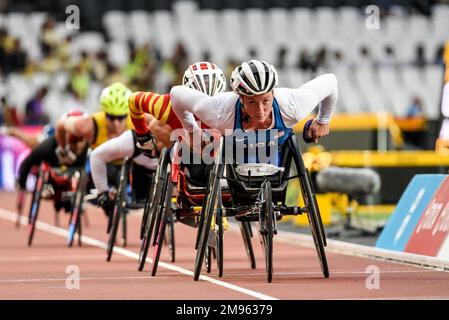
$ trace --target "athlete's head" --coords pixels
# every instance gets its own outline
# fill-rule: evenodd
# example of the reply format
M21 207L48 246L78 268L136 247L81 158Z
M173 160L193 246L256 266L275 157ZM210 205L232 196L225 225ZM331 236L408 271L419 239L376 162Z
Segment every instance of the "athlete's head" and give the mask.
M236 67L232 73L230 81L232 90L240 96L243 106L248 118L257 123L262 124L268 121L272 111L272 105L274 97L273 90L276 86L278 82L278 76L274 66L264 61L252 60L243 63L239 66Z
M222 70L218 66L213 63L207 62L198 62L189 66L186 70L183 77L183 82L182 84L190 88L198 90L208 95L213 96L224 91L226 86L226 80Z
M81 137L78 137L72 134L68 134L66 140L67 138L67 143L72 151L76 154L78 155L82 153L87 144L87 140ZM64 120L71 117L87 117L88 115L87 113L82 110L75 108L63 114L59 119Z
M126 128L126 121L128 114L128 98L132 92L126 86L121 83L115 83L103 89L101 94L100 99L102 109L106 114L108 129L108 131L116 132L118 133L124 131Z

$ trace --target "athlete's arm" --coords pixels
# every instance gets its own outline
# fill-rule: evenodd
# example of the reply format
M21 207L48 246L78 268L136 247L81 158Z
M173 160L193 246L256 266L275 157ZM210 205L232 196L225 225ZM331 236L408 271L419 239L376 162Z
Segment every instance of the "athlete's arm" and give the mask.
M67 137L69 134L79 138L85 139L91 143L93 139L94 131L95 130L93 120L91 117L79 116L74 116L58 120L56 127L56 132L55 134L58 144L61 148L65 148L68 143Z
M52 166L57 166L59 163L57 158L55 154L55 150L57 145L54 137L51 137L38 144L31 152L22 162L19 169L18 184L21 189L25 189L28 175L34 165L39 165L42 161L46 161Z
M324 74L308 82L299 88L297 89L291 89L283 88L275 89L275 96L279 103L281 108L281 113L285 122L288 127L291 127L304 118L313 111L315 107L319 106L317 121L318 124L329 124L333 110L336 104L338 96L338 84L336 76L333 74Z
M108 190L107 169L106 164L113 161L133 156L134 152L134 142L131 130L127 130L121 135L102 144L93 151L90 156L90 161L92 176L95 186L99 194Z
M239 97L232 92L221 93L215 96L211 97L199 91L183 86L176 86L171 89L170 94L172 101L174 111L184 127L187 131L192 132L199 130L199 127L193 116L194 115L201 121L211 128L217 128L224 133L224 129L233 129L234 110L235 104Z
M176 116L173 112L169 94L163 95L150 92L135 92L128 98L129 109L129 113L137 134L140 135L144 135L148 133L150 129L146 120L145 119L145 114L150 114L157 120L164 124L166 124L173 128L180 128L181 124Z

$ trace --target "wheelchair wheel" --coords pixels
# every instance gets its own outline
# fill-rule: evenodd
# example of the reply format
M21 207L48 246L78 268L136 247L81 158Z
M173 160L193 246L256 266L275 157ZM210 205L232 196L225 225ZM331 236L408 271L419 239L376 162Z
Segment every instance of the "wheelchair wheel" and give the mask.
M205 262L206 272L209 273L211 272L212 268L212 261L213 251L213 247L208 245L205 252Z
M167 224L168 222L168 244L170 255L170 260L173 264L175 261L176 256L175 253L175 222L174 220L175 218L173 214L169 214Z
M159 166L155 173L153 176L153 180L151 184L150 189L148 193L145 201L145 205L141 223L140 234L140 240L143 240L145 233L148 218L150 209L151 202L154 197L154 187L155 185L154 180L156 179L159 168Z
M162 175L163 172L166 172L167 168L167 163L162 162L158 168L154 177L148 199L147 198L148 203L146 207L147 215L145 229L143 237L139 254L139 263L138 270L142 271L144 267L149 248L152 242L153 231L156 223L157 210L165 182L165 180Z
M167 225L168 216L172 214L171 201L173 190L173 183L170 178L170 172L166 172L166 186L162 195L161 195L164 200L163 205L159 207L160 225L156 228L157 232L155 234L157 240L154 246L153 265L151 276L155 276L156 274L161 252L164 240L165 234L166 225Z
M223 170L223 164L216 164L214 170L210 171L209 182L209 194L206 201L203 204L201 215L203 217L203 221L202 225L198 227L199 237L197 234L198 240L199 238L196 254L194 275L194 279L196 282L199 278L204 257L206 249L208 245L209 235L211 224L216 206L218 198L220 185L220 177Z
M115 201L114 202L114 207L112 213L112 222L111 229L109 233L109 236L107 248L107 261L111 260L112 255L115 244L120 221L123 217L124 213L124 204L126 188L127 179L127 160L121 167L119 184Z
M40 203L42 190L44 185L48 180L48 172L41 169L40 168L34 191L33 192L31 207L30 207L28 231L28 246L31 246L33 239L35 231L38 214Z
M242 236L246 251L250 264L251 269L255 269L256 267L256 263L255 258L254 251L251 240L251 227L250 222L239 222L239 226L242 234Z
M223 275L223 241L224 235L223 224L222 209L218 208L216 216L216 246L217 252L216 256L217 262L217 271L218 277L222 277Z
M88 180L88 177L85 170L80 170L75 173L75 175L78 179L78 183L77 190L75 194L75 199L74 204L72 208L69 227L68 234L68 239L67 243L69 247L72 247L76 231L78 232L79 238L77 243L81 244L81 233L80 235L81 227L80 228L81 220L81 215L82 211L83 199Z
M17 229L20 228L22 216L23 216L23 209L25 198L25 191L23 190L19 190L18 192L16 205L17 209L17 218L16 223L15 225Z
M267 180L262 187L262 209L260 213L260 232L262 236L265 256L267 280L268 284L272 282L273 265L273 211L272 200L271 183Z
M125 207L124 209L123 207L121 216L122 218L122 246L125 247L127 246L127 217L128 211Z
M319 258L322 271L325 278L329 278L329 271L326 254L324 249L325 245L325 239L324 232L322 226L321 218L319 215L318 207L312 192L310 177L307 170L303 180L303 195L305 199L304 203L306 204L309 223L309 225L313 238L317 252Z

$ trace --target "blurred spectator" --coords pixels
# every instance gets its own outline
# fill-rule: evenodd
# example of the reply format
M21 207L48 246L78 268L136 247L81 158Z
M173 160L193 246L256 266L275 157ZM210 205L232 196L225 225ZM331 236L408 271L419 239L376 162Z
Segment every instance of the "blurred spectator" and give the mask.
M341 51L337 50L333 52L333 54L329 59L329 64L328 62L329 68L330 70L334 70L346 65L347 64Z
M49 119L48 115L44 112L44 106L43 102L48 92L47 86L39 89L33 98L27 102L25 108L26 112L24 122L28 125L44 125L48 123Z
M391 68L397 67L398 63L393 49L391 46L385 46L384 51L384 55L382 59L380 60L379 65L379 66L384 67L393 67Z
M444 45L440 45L437 50L435 55L434 64L440 65L440 66L444 67L444 49L445 51Z
M7 37L7 32L5 28L0 27L0 76L4 71L4 69L6 61L6 52L4 47L5 41Z
M358 67L370 67L374 65L374 60L369 49L365 46L361 46L359 50L359 56L357 60L356 65Z
M84 64L79 64L75 69L71 76L71 80L70 82L74 92L76 92L76 95L83 101L86 97L89 89L90 79L88 72L84 69L87 67L82 65Z
M412 103L408 109L406 116L407 118L411 118L422 117L424 114L422 102L420 98L418 97L414 97Z
M93 78L94 80L103 82L104 81L108 71L107 60L107 55L105 51L100 51L96 53L91 65Z
M46 46L43 52L44 56L40 64L39 65L39 69L44 72L53 74L55 73L62 68L62 66L61 62L56 55L53 47L48 46Z
M126 78L118 67L110 63L107 63L107 71L106 75L104 79L104 86L108 86L116 82L120 82L126 84L128 82Z
M240 63L235 59L234 58L230 58L229 60L228 58L227 64L224 70L223 69L226 79L230 79L232 72Z
M281 46L278 51L277 57L276 68L280 69L278 70L282 70L286 69L286 61L287 49L283 46Z
M257 59L257 50L254 48L250 48L248 52L248 55L250 60L255 59Z
M62 42L57 48L57 52L56 53L57 57L65 70L70 68L72 49L73 51L72 45L72 41L73 39L71 35L67 35Z
M52 17L48 16L46 20L42 26L41 36L40 38L41 48L43 52L46 52L49 48L54 49L55 49L59 42L59 38L55 27L55 21Z
M299 59L299 60L297 63L297 68L298 68L304 71L310 71L315 72L317 67L314 60L312 58L309 53L306 49L303 49L300 54Z
M323 68L328 69L329 65L328 60L328 56L326 47L322 46L318 51L316 55L315 61L317 69L318 68Z
M15 106L9 104L6 98L7 97L1 97L0 104L1 108L1 112L0 117L1 115L3 125L8 126L20 126L21 123Z
M425 53L424 48L422 44L419 44L416 48L416 55L412 65L414 65L420 68L424 68L425 67L427 63L425 57Z
M13 72L24 72L26 65L27 56L23 49L22 49L20 40L16 39L6 36L3 40L3 50L2 72L6 75Z

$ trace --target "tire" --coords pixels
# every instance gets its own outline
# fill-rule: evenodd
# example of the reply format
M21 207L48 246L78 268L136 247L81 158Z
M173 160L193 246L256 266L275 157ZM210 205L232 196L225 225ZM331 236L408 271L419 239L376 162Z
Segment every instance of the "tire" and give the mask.
M216 242L217 250L216 260L217 258L217 273L218 277L222 277L223 275L223 251L224 241L223 242L224 237L223 222L222 211L220 207L216 216L217 218L216 225L218 226L217 231L216 238L217 236Z
M299 176L301 191L307 211L309 225L312 235L322 271L325 278L329 278L329 269L324 248L326 244L324 229L316 200L314 196L311 180L301 155L300 149L297 143L295 136L289 138L289 144L290 148L293 152L293 159Z
M107 259L108 263L111 259L113 251L116 241L117 234L120 222L122 218L123 212L124 206L123 208L123 203L125 199L126 186L127 180L127 162L126 160L122 167L120 173L120 181L115 201L113 212L111 229L109 235L108 243L107 248Z
M157 169L156 172L153 176L153 179L148 193L145 201L145 205L141 223L140 234L140 240L143 240L145 234L146 226L149 214L149 211L151 203L151 199L155 198L154 197L153 195L154 189L154 184L155 186L154 180L156 177Z
M157 240L154 247L153 262L153 266L151 275L154 276L156 275L159 261L163 245L165 234L166 224L167 226L168 215L172 214L171 205L171 200L173 192L173 183L170 178L170 172L166 172L166 187L162 195L164 200L164 204L159 208L160 214L160 226L155 230L159 231L154 235L157 235Z
M168 217L168 244L170 255L170 260L173 264L174 263L176 258L175 243L175 226L174 215L172 214L171 213Z
M249 260L251 270L256 268L256 264L253 246L252 245L250 227L250 222L239 222L239 224L242 235L243 240L245 247L246 252Z
M47 182L48 178L48 173L40 169L33 194L31 206L30 207L28 231L28 243L27 241L28 247L32 245L33 238L34 236L39 209L41 197L41 194L43 189L43 185Z
M266 181L262 188L263 195L263 199L261 217L261 229L264 247L266 270L267 278L267 282L270 283L272 282L273 267L273 213L272 198L271 183L268 181Z
M223 170L215 167L214 170L210 172L210 176L209 181L211 182L209 190L209 194L206 201L203 205L201 215L203 218L203 222L202 226L198 228L198 232L197 236L199 240L197 249L196 254L194 275L194 279L196 282L199 278L204 257L207 245L212 219L214 216L214 212L216 205L218 193L220 185L220 175L222 174L217 175L217 173ZM222 166L222 164L217 164L218 167Z
M209 246L207 246L205 253L205 263L206 271L208 274L211 273L212 267L212 257L213 247Z
M323 275L327 279L329 276L329 271L326 254L324 249L325 245L325 241L324 232L321 226L321 218L318 211L316 203L313 196L309 176L306 170L303 185L304 183L303 192L305 197L304 202L306 204L310 230L312 234L315 246L318 256Z
M156 222L157 210L157 202L161 197L162 188L164 184L164 180L162 174L167 171L167 163L161 159L161 163L158 167L154 176L150 190L148 201L146 208L148 215L146 219L146 224L144 233L139 254L139 263L138 270L142 271L144 267L148 253L149 248L152 242L153 231Z
M81 217L80 219L82 207L84 194L86 187L88 178L84 170L81 170L74 174L79 174L77 190L75 196L75 200L74 205L72 209L69 227L68 234L68 242L67 240L68 247L72 247L74 239L75 233L79 230L79 226L81 222Z

